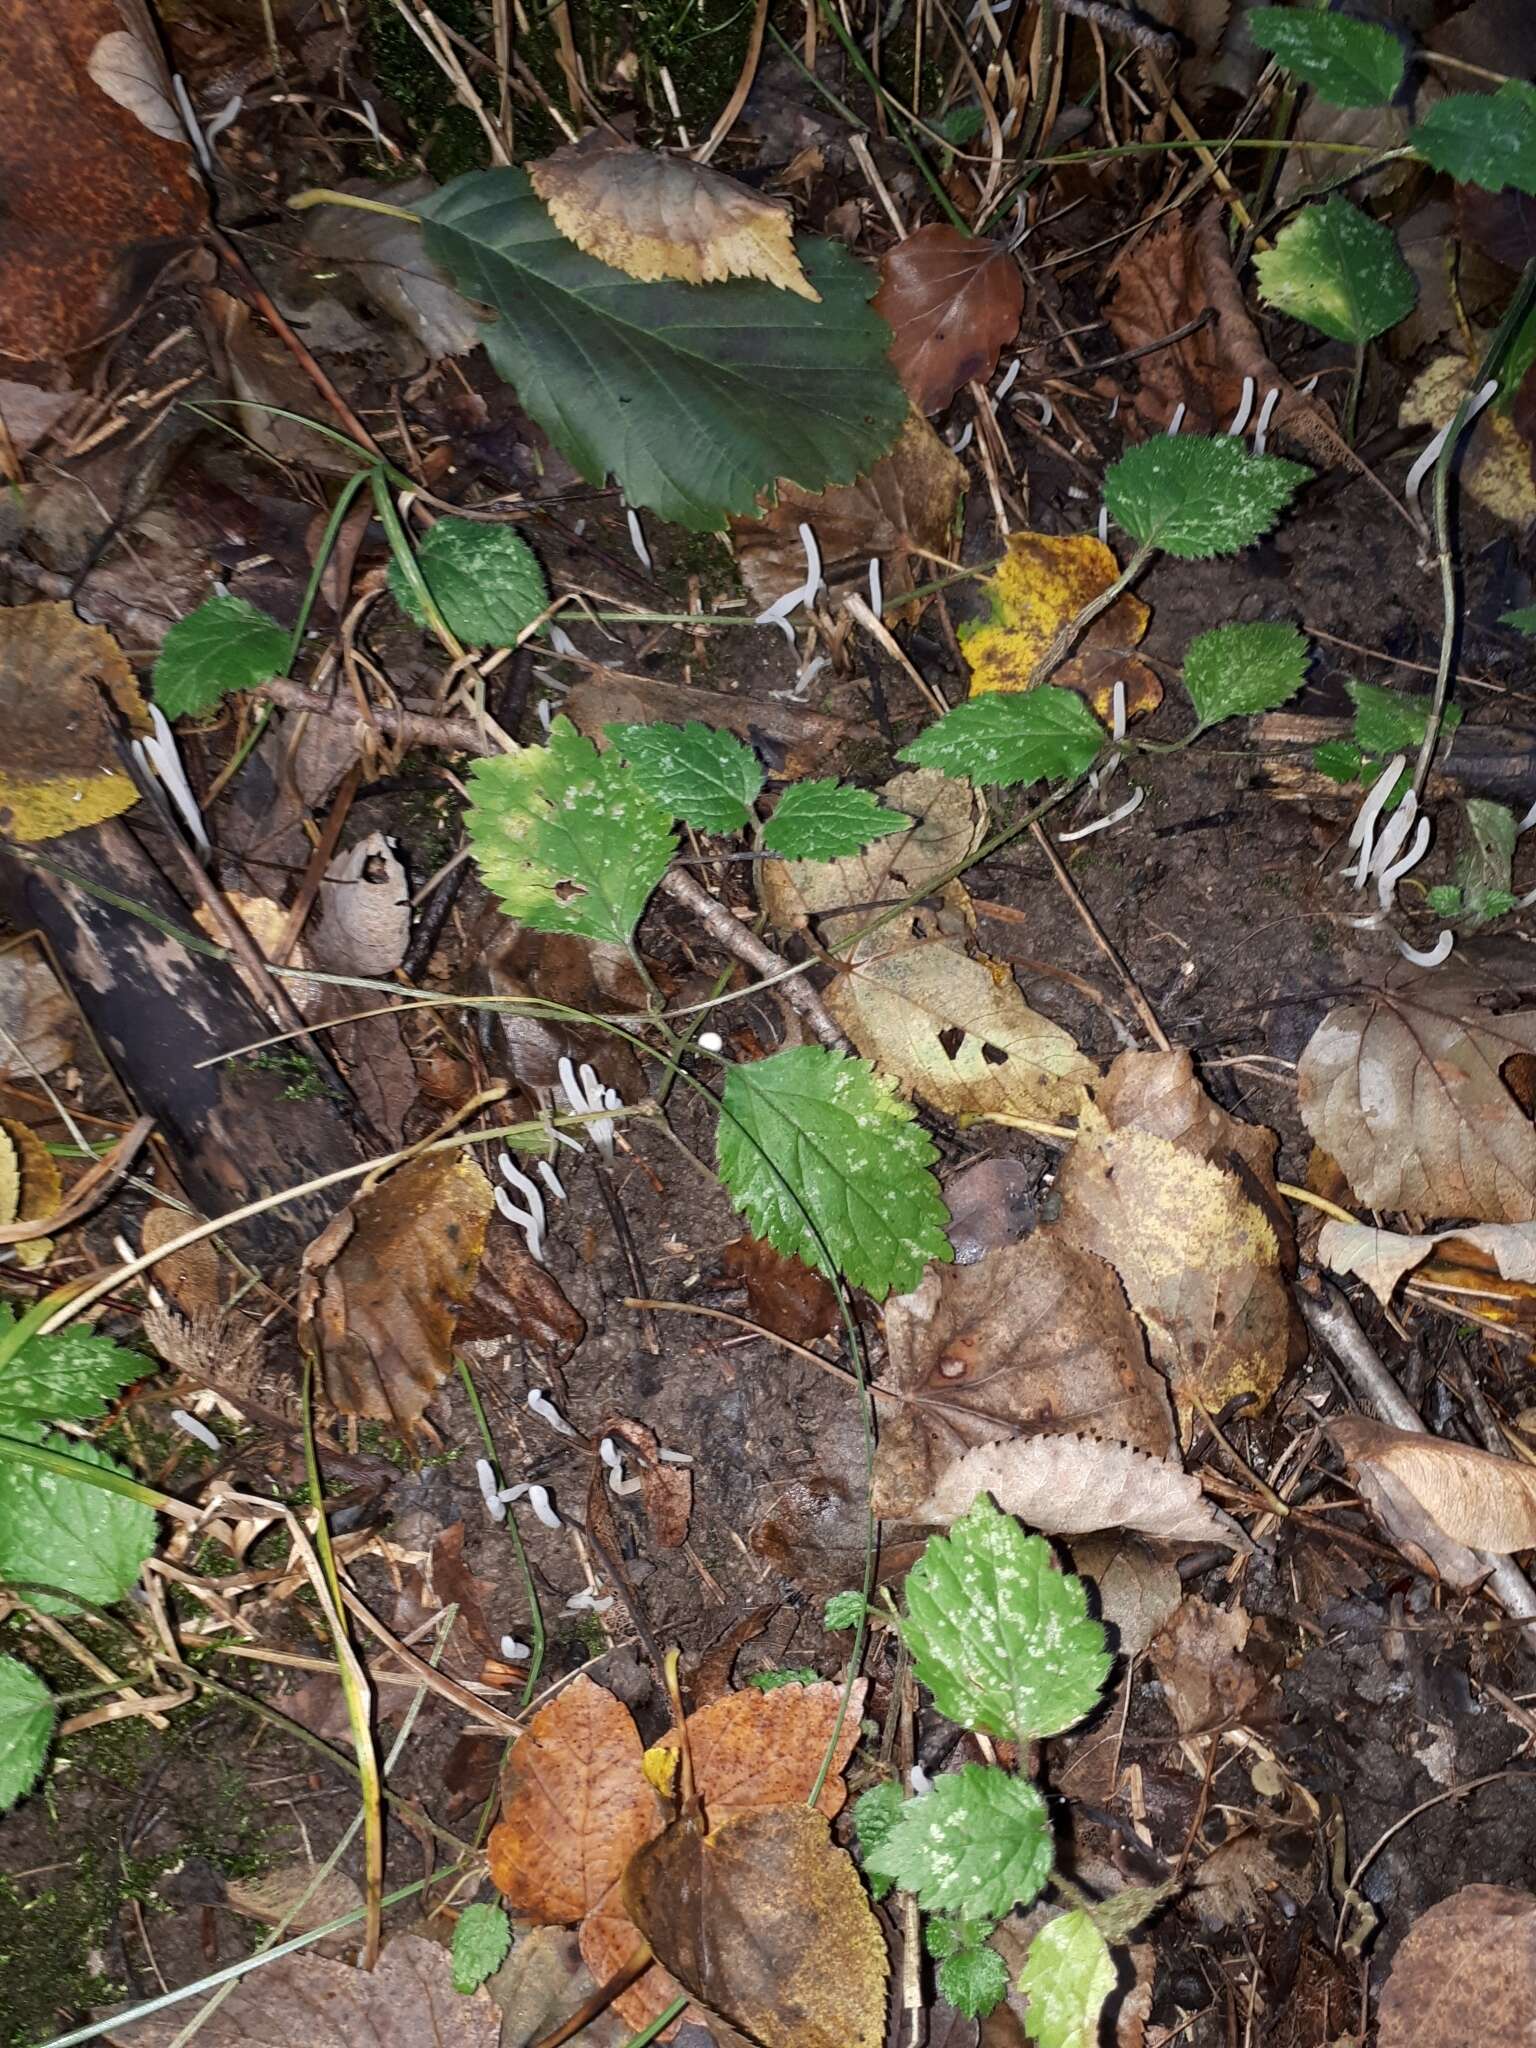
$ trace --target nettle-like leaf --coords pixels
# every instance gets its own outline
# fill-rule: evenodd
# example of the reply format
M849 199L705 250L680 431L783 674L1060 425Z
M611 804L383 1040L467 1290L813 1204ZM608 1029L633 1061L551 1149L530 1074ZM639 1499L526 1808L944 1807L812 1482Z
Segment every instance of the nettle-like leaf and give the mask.
M1536 85L1510 78L1492 94L1476 93L1452 94L1437 102L1410 134L1410 145L1435 169L1495 193L1509 186L1536 196Z
M886 1897L895 1885L895 1879L868 1869L868 1858L887 1838L908 1801L899 1783L887 1780L874 1786L858 1797L852 1809L853 1822L872 1897L877 1901Z
M416 546L416 565L445 623L459 640L473 646L511 647L550 601L542 567L531 548L509 526L447 517L438 519ZM397 560L391 559L388 574L390 590L403 610L420 625L427 624L425 612Z
M168 719L206 716L228 694L260 685L284 674L288 661L290 634L275 620L242 598L214 595L169 629L153 672L153 699Z
M750 823L754 804L764 785L764 771L756 755L732 734L692 721L681 727L667 723L606 725L605 734L627 758L641 787L673 814L698 830L722 835L740 830Z
M1391 102L1401 87L1405 68L1405 49L1398 37L1382 25L1305 7L1270 7L1252 9L1247 18L1249 32L1259 47L1270 52L1282 67L1296 74L1330 104L1343 107L1373 107Z
M831 860L855 855L875 840L907 829L913 822L909 815L883 807L871 792L830 779L793 783L784 790L761 837L764 850L787 859Z
M639 281L585 253L559 233L523 171L507 168L467 174L422 203L427 250L467 295L495 310L484 340L493 365L560 451L594 485L613 475L630 503L694 530L718 529L730 513L757 516L759 495L781 477L812 491L850 482L889 449L904 425L908 402L886 359L890 329L867 305L877 282L839 243L803 237L795 247L816 302L749 278L706 285Z
M861 1590L849 1590L829 1596L825 1602L823 1612L823 1627L829 1631L840 1631L856 1627L864 1615L867 1603Z
M1536 606L1528 606L1508 611L1500 615L1500 623L1511 627L1528 637L1536 637Z
M866 1868L916 1895L925 1912L960 1911L994 1920L1037 1897L1051 1873L1054 1846L1045 1799L1029 1781L995 1766L972 1764L937 1777L926 1792L905 1802L882 1839L865 1853Z
M0 1463L0 1580L43 1584L102 1606L114 1602L133 1585L155 1542L155 1516L148 1506L102 1487L10 1460ZM7 1425L6 1434L63 1454L82 1463L121 1473L123 1468L92 1445L42 1433L34 1424ZM72 1613L70 1601L37 1595L35 1604L52 1614Z
M13 1657L0 1655L0 1813L17 1803L34 1785L43 1767L57 1712L51 1693L29 1667Z
M722 1182L757 1236L824 1273L841 1275L878 1298L915 1287L928 1260L953 1257L944 1229L949 1217L931 1168L936 1148L892 1083L875 1076L869 1063L819 1046L799 1046L729 1070L717 1132L717 1163Z
M1144 547L1155 547L1179 559L1204 559L1240 551L1266 534L1311 470L1282 458L1252 454L1237 437L1157 436L1130 449L1105 472L1105 497L1110 515Z
M1008 787L1044 779L1055 780L1080 775L1090 768L1106 740L1105 731L1079 695L1052 684L1017 693L987 693L957 706L900 752L898 758L982 785Z
M1030 1535L982 1494L946 1536L932 1537L906 1579L901 1633L911 1652L917 1679L929 1689L940 1712L961 1726L1018 1742L1061 1732L1083 1718L1095 1706L1112 1663L1102 1624L1090 1616L1083 1582L1060 1569L1045 1538Z
M511 1948L511 1928L505 1911L497 1904L470 1904L460 1915L454 1929L452 1948L452 1977L455 1990L465 1994L472 1993L499 1968Z
M63 1420L86 1421L100 1416L121 1389L157 1370L154 1362L73 1324L50 1336L33 1336L0 1371L0 1430L13 1430L17 1424ZM0 1339L14 1327L15 1318L11 1308L0 1304Z
M1333 339L1361 345L1392 328L1412 311L1417 295L1417 282L1390 229L1336 194L1321 204L1306 207L1280 233L1273 247L1256 257L1260 294L1267 304L1303 321Z
M1304 683L1310 645L1303 634L1291 624L1277 622L1233 623L1209 630L1192 641L1185 656L1184 681L1202 728L1230 717L1253 715L1285 703Z
M1389 757L1400 752L1411 753L1422 744L1433 700L1429 693L1413 694L1351 679L1344 685L1355 706L1354 744L1368 754ZM1447 734L1460 724L1463 714L1459 706L1449 705L1444 708L1442 726Z
M1105 2002L1115 1988L1117 1972L1105 1939L1086 1910L1071 1910L1048 1923L1033 1940L1018 1983L1028 2000L1025 2028L1035 2048L1096 2048L1100 2038L1100 2017Z
M613 752L600 754L563 715L553 721L548 744L475 762L468 781L475 807L465 817L468 836L483 877L509 914L535 930L570 933L626 946L676 847L669 811L646 792L632 768Z
M967 2018L978 2019L993 2011L1006 1996L1009 1984L1008 1968L998 1951L982 1943L959 1948L939 1962L935 1980L941 1997Z

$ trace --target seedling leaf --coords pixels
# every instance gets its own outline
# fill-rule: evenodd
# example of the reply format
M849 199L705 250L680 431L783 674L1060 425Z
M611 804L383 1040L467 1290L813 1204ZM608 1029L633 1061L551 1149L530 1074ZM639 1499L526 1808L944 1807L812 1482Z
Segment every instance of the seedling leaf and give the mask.
M1282 622L1229 624L1200 634L1189 646L1185 658L1184 681L1202 728L1230 717L1252 715L1281 705L1303 686L1309 649L1307 639L1293 626Z
M0 1489L0 1579L47 1585L102 1606L116 1601L134 1583L155 1542L155 1517L150 1507L115 1492L15 1461L8 1461ZM33 1424L8 1425L6 1433L63 1454L82 1463L118 1473L123 1469L91 1444L46 1435ZM72 1613L70 1601L34 1594L36 1604L50 1614Z
M762 836L763 849L787 859L831 860L854 855L875 840L906 829L913 821L907 814L885 809L869 791L828 779L794 783L784 791Z
M962 1948L941 1961L936 1976L939 1993L952 2006L967 2018L976 2019L990 2013L1005 1998L1008 1988L1008 1970L1003 1958L994 1948L984 1944Z
M1024 1530L982 1494L947 1536L933 1536L906 1580L902 1634L912 1654L916 1676L932 1692L938 1711L961 1726L1018 1742L1063 1731L1082 1719L1096 1703L1111 1665L1102 1624L1090 1617L1082 1581L1058 1569L1047 1541Z
M168 719L206 716L230 693L252 688L284 674L289 658L289 633L276 621L241 597L213 595L167 631L153 674L153 699Z
M874 1786L855 1801L852 1811L853 1822L872 1897L877 1901L884 1899L894 1887L896 1879L869 1869L869 1856L887 1839L907 1802L900 1783L888 1780Z
M1262 298L1270 305L1301 320L1333 339L1361 345L1392 328L1413 310L1418 285L1390 229L1337 194L1322 204L1305 207L1277 237L1274 247L1255 258Z
M864 1613L867 1604L862 1591L852 1590L832 1595L826 1600L823 1615L823 1627L829 1631L839 1631L856 1627Z
M1079 775L1091 767L1107 736L1079 695L1056 686L1045 685L1019 694L988 693L959 705L902 750L897 758L980 784L1002 787Z
M953 1257L945 1232L947 1213L931 1169L936 1147L889 1082L875 1077L868 1062L817 1046L788 1047L761 1061L733 1066L726 1080L717 1135L717 1166L724 1185L756 1235L830 1276L838 1272L878 1298L915 1287L928 1260Z
M1454 867L1454 880L1462 892L1464 913L1474 927L1504 914L1513 906L1512 874L1517 835L1515 812L1490 799L1467 797L1463 806L1467 830Z
M1100 2038L1099 2020L1104 2003L1116 1985L1116 1970L1105 1940L1086 1911L1073 1910L1048 1923L1033 1940L1018 1984L1029 2000L1025 2028L1036 2048L1096 2048Z
M564 716L554 719L548 743L475 762L468 781L475 804L466 819L469 838L486 884L498 895L506 912L535 930L576 934L625 946L676 848L669 813L645 791L633 769L612 752L601 755Z
M27 1665L10 1656L0 1656L0 1812L16 1804L32 1787L41 1772L57 1713L50 1693Z
M1385 757L1401 752L1412 752L1422 743L1432 702L1430 694L1414 695L1351 679L1344 685L1356 708L1353 742L1365 753ZM1445 707L1443 723L1447 733L1461 723L1461 708L1451 705Z
M905 1801L883 1838L865 1853L868 1870L917 1895L921 1907L928 1912L960 1911L994 1920L1037 1897L1051 1873L1053 1842L1045 1799L1028 1780L993 1766L973 1764L938 1777L920 1797Z
M1495 193L1509 186L1536 196L1536 86L1510 78L1491 94L1478 93L1452 94L1437 102L1410 135L1411 145L1433 168Z
M1106 471L1105 496L1110 515L1144 547L1155 547L1179 559L1203 559L1236 552L1252 544L1271 528L1299 485L1312 475L1304 466L1276 457L1252 454L1237 438L1160 435L1128 450Z
M155 1371L154 1362L76 1326L70 1326L52 1335L32 1337L0 1372L0 1430L15 1430L18 1424L65 1420L86 1421L98 1417L122 1388ZM0 1304L0 1338L15 1326L11 1308Z
M1405 65L1404 47L1397 37L1383 26L1335 13L1321 13L1302 7L1260 7L1248 15L1249 32L1259 47L1272 53L1282 67L1296 74L1330 104L1343 107L1373 107L1391 102L1401 87Z
M609 724L604 731L629 761L641 789L697 830L720 834L736 832L748 825L765 777L757 755L732 735L691 720L685 727L668 724Z
M472 1993L501 1966L511 1948L511 1930L506 1914L500 1906L486 1903L469 1905L460 1915L454 1930L452 1950L452 1975L455 1990L465 1994Z
M445 517L439 519L416 546L416 562L432 598L454 636L470 646L510 647L548 604L548 590L541 565L530 547L509 526ZM403 610L420 625L428 623L423 610L398 561L392 558L388 573L390 590Z

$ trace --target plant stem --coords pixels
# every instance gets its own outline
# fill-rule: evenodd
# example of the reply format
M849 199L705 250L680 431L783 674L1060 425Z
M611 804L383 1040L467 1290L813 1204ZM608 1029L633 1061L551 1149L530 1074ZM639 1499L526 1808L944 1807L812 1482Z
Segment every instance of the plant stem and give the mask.
M1020 140L1016 160L1021 166L1032 158L1041 136L1051 96L1055 68L1056 46L1056 28L1054 0L1040 0L1038 30L1041 52L1040 73Z
M940 208L952 226L969 239L974 231L960 214L908 128L907 111L884 86L828 1L818 0L821 13L863 79L885 104L898 137L912 159Z
M1110 608L1134 583L1156 551L1155 543L1146 543L1138 548L1118 577L1059 630L1032 672L1028 686L1032 688L1045 682L1070 652L1090 624Z
M1366 345L1363 341L1356 344L1354 361L1344 407L1343 429L1346 440L1352 447L1356 441L1358 410L1364 375L1366 356Z
M514 1518L509 1514L503 1526L511 1540L519 1566L529 1606L529 1623L532 1640L529 1672L518 1706L518 1713L525 1712L532 1699L545 1654L546 1635L541 1606L525 1547ZM467 1362L456 1353L455 1365L468 1399L484 1445L487 1459L500 1485L505 1481L487 1416Z

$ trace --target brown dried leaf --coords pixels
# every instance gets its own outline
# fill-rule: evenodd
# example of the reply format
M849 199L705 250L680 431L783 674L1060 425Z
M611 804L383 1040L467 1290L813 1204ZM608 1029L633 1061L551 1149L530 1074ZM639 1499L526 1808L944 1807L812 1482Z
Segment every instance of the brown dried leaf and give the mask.
M1122 1535L1100 1535L1078 1539L1068 1545L1072 1572L1092 1581L1097 1591L1103 1620L1118 1632L1113 1647L1126 1660L1138 1657L1174 1614L1185 1595L1176 1565L1165 1556L1154 1554L1143 1543Z
M1536 1468L1461 1443L1393 1427L1364 1417L1350 1415L1327 1424L1328 1433L1346 1461L1357 1486L1396 1543L1426 1548L1424 1522L1454 1545L1502 1556L1536 1546Z
M998 1507L1047 1535L1076 1535L1111 1529L1130 1529L1162 1541L1195 1544L1218 1543L1238 1551L1250 1547L1240 1528L1204 1498L1198 1480L1172 1463L1123 1445L1084 1436L1040 1436L994 1442L963 1453L941 1476L932 1494L914 1512L912 1519L947 1526L965 1514L980 1493L990 1493Z
M563 1363L585 1339L586 1324L553 1275L531 1253L513 1227L505 1226L488 1231L473 1296L458 1320L455 1339L460 1342L499 1342L512 1335L558 1363Z
M912 411L895 445L863 477L815 494L786 481L778 484L776 502L759 518L733 517L730 529L742 578L754 601L765 608L805 580L805 554L798 527L808 521L814 528L826 580L834 597L849 588L866 586L870 558L880 558L886 603L902 597L937 572L912 551L949 555L956 509L967 481L965 469L919 412Z
M519 1934L509 1958L485 1986L501 2011L503 2024L501 2048L530 2048L575 2014L597 1988L581 1957L575 1933L552 1927L536 1927ZM613 2010L598 2014L581 2031L582 2048L625 2048L634 2030Z
M285 1933L302 1934L352 1913L360 1913L365 1901L357 1882L340 1870L322 1876L319 1866L303 1862L282 1865L253 1878L231 1880L226 1887L226 1902L232 1910L270 1925L282 1925ZM355 1946L355 1929L329 1937L330 1944ZM320 1953L328 1952L324 1942Z
M1001 351L1016 335L1024 309L1024 283L1018 264L1003 245L968 236L945 224L930 224L888 249L881 263L882 283L872 305L892 327L891 363L913 403L924 413L939 413L966 383L991 377Z
M1467 983L1427 976L1400 989L1381 989L1368 1002L1335 1010L1325 1018L1303 1052L1298 1068L1298 1105L1310 1135L1337 1161L1362 1205L1434 1218L1468 1217L1487 1222L1522 1223L1536 1220L1536 1129L1507 1086L1501 1070L1514 1055L1536 1051L1536 1009L1496 1016L1479 1002Z
M686 1542L692 1508L693 1482L690 1467L658 1459L659 1440L654 1432L640 1422L615 1416L604 1423L598 1437L619 1437L633 1454L641 1489L641 1497L652 1541L661 1549L678 1549Z
M300 1341L317 1352L324 1394L339 1412L387 1420L409 1433L453 1364L453 1344L458 1317L473 1292L494 1196L487 1177L469 1157L445 1152L412 1159L349 1204L305 1250L300 1291Z
M15 940L0 948L0 1079L35 1079L37 1074L51 1074L74 1056L82 1021L73 999L62 986L35 941Z
M828 1280L793 1257L780 1253L766 1241L746 1234L726 1245L721 1259L725 1271L745 1285L750 1318L790 1341L805 1346L837 1329L840 1320L837 1297Z
M319 886L320 921L309 937L314 964L328 972L380 978L390 975L403 959L410 934L410 912L406 871L382 832L373 832L331 861Z
M57 1163L45 1144L29 1126L18 1119L0 1118L0 1131L6 1135L14 1157L15 1185L13 1198L4 1201L0 1221L7 1225L31 1222L54 1215L63 1204L63 1186ZM15 1243L7 1247L21 1266L31 1269L46 1262L53 1250L53 1240L44 1236Z
M1265 1910L1265 1900L1280 1890L1301 1907L1312 1896L1316 1883L1312 1833L1296 1829L1276 1830L1274 1842L1258 1829L1247 1828L1225 1839L1195 1873L1191 1902L1202 1926L1212 1931L1250 1926ZM1280 1845L1290 1850L1296 1861L1289 1861L1279 1851Z
M1450 1259L1466 1259L1472 1250L1485 1255L1502 1279L1527 1285L1536 1283L1536 1223L1473 1225L1426 1235L1399 1233L1374 1227L1328 1220L1319 1232L1318 1259L1339 1273L1363 1279L1385 1306L1400 1278L1425 1261L1439 1245L1447 1245Z
M204 1239L158 1261L153 1270L154 1282L171 1297L177 1308L188 1318L216 1316L222 1306L223 1292L219 1252L211 1239ZM141 1249L149 1251L171 1242L200 1220L168 1206L155 1205L146 1210L140 1230Z
M645 282L669 278L696 285L738 276L760 278L805 299L819 302L795 255L789 207L764 199L711 168L689 160L645 151L594 132L527 167L531 182L559 231L587 254Z
M998 1440L1000 1432L1059 1433L1092 1430L1163 1458L1175 1448L1165 1384L1147 1363L1141 1329L1108 1265L1046 1231L989 1254L970 1266L933 1266L915 1291L886 1304L887 1385L906 1398L899 1407L885 1407L872 1477L875 1512L883 1518L904 1519L933 1491L946 1466L967 1450Z
M1536 1896L1506 1886L1467 1885L1417 1918L1396 1952L1379 2010L1379 2048L1467 2048L1529 2048L1536 2001Z
M149 731L149 720L133 675L116 641L103 628L81 622L66 603L37 603L0 612L0 728L7 738L0 772L0 838L31 844L118 816L138 800L137 790L123 765L108 701L135 734Z
M1248 1614L1240 1606L1225 1610L1191 1594L1149 1645L1148 1654L1181 1734L1239 1722L1260 1688L1260 1676L1242 1656L1252 1626Z
M765 1693L752 1689L727 1694L687 1717L698 1792L712 1828L738 1813L807 1799L838 1720L844 1689L840 1682L824 1681L808 1685L784 1685ZM848 1789L841 1775L857 1741L866 1682L860 1679L852 1690L828 1774L815 1807L830 1820L841 1810ZM676 1731L669 1731L655 1746L663 1751L678 1748Z

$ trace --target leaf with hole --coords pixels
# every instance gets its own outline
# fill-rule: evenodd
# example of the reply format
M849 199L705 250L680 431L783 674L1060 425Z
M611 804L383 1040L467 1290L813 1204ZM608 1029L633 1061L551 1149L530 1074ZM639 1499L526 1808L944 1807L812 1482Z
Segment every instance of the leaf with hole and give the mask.
M0 1580L46 1586L98 1605L111 1605L131 1588L155 1543L155 1515L149 1506L92 1483L8 1459L0 1467ZM34 1423L9 1423L4 1434L62 1454L87 1466L127 1477L120 1465L90 1444L43 1433ZM71 1600L50 1595L29 1595L46 1613L73 1613Z
M885 808L871 792L830 779L792 783L781 795L761 838L765 851L787 859L833 860L853 856L878 839L905 830L914 821L905 814Z
M449 517L439 518L415 547L416 564L435 604L454 637L470 646L511 647L548 604L548 591L542 567L532 550L510 526ZM403 610L419 624L427 624L425 611L397 559L391 559L388 574L391 592Z
M1249 33L1260 48L1271 52L1278 63L1310 85L1321 99L1340 107L1373 107L1391 102L1401 88L1405 66L1404 44L1387 27L1341 14L1300 7L1267 7L1252 9L1247 18Z
M1238 438L1159 435L1128 450L1105 473L1105 499L1110 515L1145 548L1156 548L1179 559L1204 559L1239 552L1267 533L1311 471L1286 459L1250 453Z
M1362 345L1404 320L1416 304L1417 284L1391 230L1336 194L1323 203L1306 207L1280 232L1273 247L1255 257L1261 296L1267 304L1304 322L1336 340Z
M1412 148L1436 170L1449 173L1455 179L1496 193L1510 186L1524 193L1536 195L1536 87L1522 80L1506 79L1494 93L1453 93L1438 101L1409 135Z
M924 1912L963 1911L992 1921L1037 1897L1051 1873L1054 1845L1045 1799L1031 1783L996 1766L973 1764L941 1775L918 1797L904 1801L891 1826L864 1857L869 1871L915 1894Z
M695 829L722 835L743 829L752 819L752 808L764 784L764 772L756 755L731 733L692 721L682 727L664 723L607 725L604 732L629 762L636 780L644 792Z
M511 1948L511 1930L506 1914L499 1906L480 1903L469 1905L460 1915L454 1929L452 1949L453 1983L455 1990L464 1994L472 1993L499 1968Z
M1087 1911L1072 1910L1051 1921L1033 1939L1018 1984L1029 2000L1024 2025L1034 2048L1098 2048L1102 2007L1116 1986L1116 1968L1104 1938Z
M694 530L719 529L729 513L752 514L759 494L783 477L811 491L850 481L890 447L906 419L906 399L885 358L890 332L868 303L874 280L840 245L806 238L797 245L801 264L819 304L743 278L704 287L670 281L642 283L587 255L558 232L523 172L509 168L466 174L422 204L428 250L467 294L494 309L485 342L494 368L514 388L523 407L588 481L600 486L611 472L630 503Z
M474 762L468 782L474 805L465 823L481 874L508 914L534 930L568 933L626 946L676 847L669 811L647 792L635 770L612 752L601 754L563 715L553 720L548 743Z
M1082 699L1070 690L1047 684L1018 694L993 693L972 698L951 711L902 750L897 758L982 785L1009 787L1045 779L1056 780L1085 774L1106 742L1107 734Z
M48 1336L33 1336L0 1370L0 1430L13 1430L18 1423L66 1420L89 1421L99 1417L122 1388L156 1371L155 1362L136 1352L129 1351L79 1325L71 1325ZM9 1306L0 1305L0 1339L14 1327L15 1317Z
M214 595L172 626L166 634L153 674L153 699L168 719L206 716L230 693L253 688L284 674L288 663L290 635L278 622L241 597Z
M945 1231L947 1213L932 1170L936 1147L889 1082L875 1077L868 1063L819 1046L785 1047L765 1060L731 1067L724 1089L717 1135L718 1170L732 1200L746 1215L755 1233L806 1264L868 1289L876 1298L914 1286L928 1260L952 1257Z
M1310 644L1294 626L1278 622L1234 623L1208 630L1191 642L1185 656L1184 681L1202 729L1230 717L1253 715L1283 704L1303 686Z
M27 1666L14 1657L0 1655L0 1813L17 1803L32 1788L41 1772L57 1715L54 1701L46 1686Z

